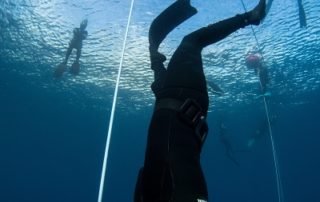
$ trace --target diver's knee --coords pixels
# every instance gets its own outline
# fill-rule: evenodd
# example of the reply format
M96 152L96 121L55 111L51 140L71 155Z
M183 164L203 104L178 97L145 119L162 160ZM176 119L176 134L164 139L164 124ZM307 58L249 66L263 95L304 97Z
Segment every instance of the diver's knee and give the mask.
M193 50L197 48L198 48L198 43L199 45L198 39L191 34L187 35L183 38L181 42L181 46L185 47L184 48L184 49L188 49Z

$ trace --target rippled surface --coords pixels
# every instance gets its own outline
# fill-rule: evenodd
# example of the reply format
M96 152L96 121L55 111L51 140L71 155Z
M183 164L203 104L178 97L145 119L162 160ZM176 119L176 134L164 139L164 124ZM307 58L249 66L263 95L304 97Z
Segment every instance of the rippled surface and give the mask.
M34 83L50 90L65 91L76 86L81 86L87 95L94 99L103 100L107 102L112 98L121 55L122 45L131 1L37 1L3 1L1 7L1 20L0 49L1 59L9 62L22 62L26 65L20 69L8 69L30 78ZM319 90L319 68L320 58L319 54L320 24L318 23L320 10L320 2L315 0L305 2L304 6L307 14L308 29L299 29L298 9L297 2L285 0L273 4L269 14L262 25L254 28L264 55L265 60L271 75L271 90L279 96L293 98L304 93ZM124 55L120 87L120 101L119 106L124 109L128 108L128 102L137 108L152 104L153 100L149 87L152 81L152 73L149 67L149 60L147 38L148 28L153 18L171 2L167 0L159 1L139 1L135 3ZM207 77L220 85L227 94L218 100L228 105L236 105L240 103L250 103L253 95L258 93L258 78L254 73L246 69L244 63L245 54L257 45L254 39L251 28L247 27L233 34L226 39L205 49L203 53L204 66ZM193 1L192 4L198 8L198 14L172 32L167 38L161 47L161 51L170 57L184 35L200 27L244 11L239 0L232 3L225 1ZM89 22L88 28L89 38L85 40L81 60L82 72L76 77L66 74L59 83L51 78L53 68L62 61L69 41L72 36L72 29L78 26L83 18L88 18ZM256 2L244 1L247 7L252 8ZM130 100L122 100L126 95L130 95ZM70 66L74 55L69 60Z

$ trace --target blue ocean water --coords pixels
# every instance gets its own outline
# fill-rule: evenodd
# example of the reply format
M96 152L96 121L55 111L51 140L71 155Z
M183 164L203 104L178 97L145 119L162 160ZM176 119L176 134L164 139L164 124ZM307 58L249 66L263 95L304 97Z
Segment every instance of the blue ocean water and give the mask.
M143 162L148 126L153 108L154 97L150 89L153 76L149 67L148 42L149 23L174 0L149 0L135 1L123 59L121 55L131 0L82 0L78 1L54 0L1 0L0 5L0 202L86 202L97 201L104 151L120 59L123 63L115 111L103 202L132 202L137 173ZM300 28L298 2L294 0L274 0L268 15L262 25L254 28L270 77L270 87L271 97L267 99L268 112L272 118L271 127L278 159L284 202L320 202L320 152L319 95L320 81L320 2L316 0L302 0L307 20L307 28ZM276 177L269 133L265 131L251 147L247 147L249 138L259 129L268 131L263 100L255 98L259 95L259 83L257 75L245 67L246 52L257 48L257 44L251 28L247 27L238 31L222 41L203 50L204 69L208 80L213 80L227 93L219 97L210 92L210 111L208 117L210 132L202 152L202 163L208 186L210 201L229 202L233 201L248 202L278 202ZM222 0L193 1L199 13L170 33L160 48L169 58L184 35L206 25L243 12L241 1ZM54 69L63 59L74 28L78 26L83 18L88 18L88 39L84 41L81 59L81 73L75 77L67 71L60 80L52 76ZM227 128L227 137L236 150L235 157L241 166L238 166L227 157L223 143L219 140L219 124L222 120ZM243 0L246 7L251 10L258 1ZM75 56L73 51L68 64L70 68Z

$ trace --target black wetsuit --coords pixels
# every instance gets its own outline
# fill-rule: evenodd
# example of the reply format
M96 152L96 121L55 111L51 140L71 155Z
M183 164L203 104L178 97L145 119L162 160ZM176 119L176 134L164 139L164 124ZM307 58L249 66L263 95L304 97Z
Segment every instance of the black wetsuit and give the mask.
M79 61L80 55L81 57L82 42L87 38L88 34L89 33L85 30L81 30L80 28L75 28L73 31L73 37L69 44L69 47L68 47L65 59L65 62L67 62L70 55L73 49L73 48L77 50L76 57L76 61Z
M82 48L82 41L86 39L87 38L88 32L86 30L82 30L79 28L75 28L73 31L73 37L71 41L70 42L70 46L73 48L77 49L77 50Z
M197 137L195 129L184 121L178 111L167 108L157 108L158 103L167 99L179 100L183 103L188 99L194 99L201 107L201 111L205 117L207 114L209 102L205 76L203 70L201 52L203 48L220 40L246 25L247 14L242 14L231 18L208 26L200 29L184 37L181 43L173 55L166 70L163 64L163 60L159 60L157 52L158 45L151 44L155 41L161 43L162 39L150 39L151 68L154 70L155 78L152 88L156 98L155 110L150 123L146 150L144 167L140 172L135 194L135 202L188 202L207 201L208 197L207 189L205 179L201 168L200 161L201 146ZM189 1L181 0L188 4L190 9ZM158 26L165 26L163 23Z

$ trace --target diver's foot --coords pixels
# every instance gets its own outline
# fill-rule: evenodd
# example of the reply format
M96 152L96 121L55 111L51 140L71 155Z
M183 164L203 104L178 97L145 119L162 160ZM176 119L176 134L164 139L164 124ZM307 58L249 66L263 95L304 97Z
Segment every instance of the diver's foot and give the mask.
M266 0L260 0L258 5L252 10L249 12L248 13L248 24L257 25L259 25L262 20L263 20L266 15Z
M66 69L66 63L62 62L63 63L60 63L57 67L54 72L54 77L58 78L62 76Z
M156 50L152 50L152 48L148 49L150 50L150 55L151 61L152 63L156 62L163 63L165 60L166 62L166 58L165 55L164 55Z
M80 70L80 65L79 61L76 60L76 62L75 60L71 67L70 72L75 75L78 75Z

